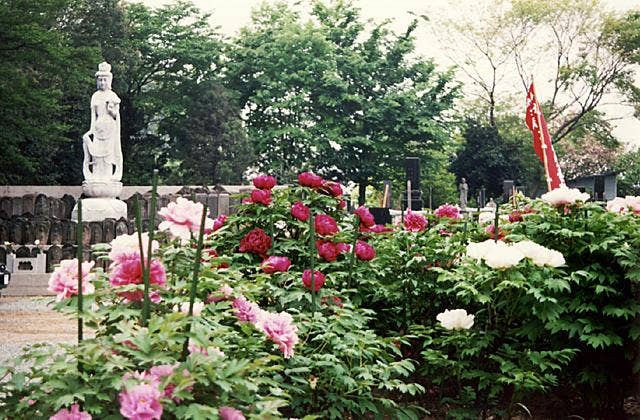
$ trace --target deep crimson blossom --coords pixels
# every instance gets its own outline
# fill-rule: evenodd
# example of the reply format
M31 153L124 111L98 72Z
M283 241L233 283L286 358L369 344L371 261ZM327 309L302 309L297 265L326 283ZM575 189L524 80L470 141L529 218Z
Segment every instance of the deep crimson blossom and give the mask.
M344 200L339 200L338 205L339 208L343 210L345 210L347 207L347 202Z
M219 408L218 413L221 420L245 420L245 417L240 410L234 408L232 407L224 406Z
M209 261L213 259L220 257L215 249L204 249L202 252L203 256L201 260L203 262ZM212 263L211 267L216 268L228 268L229 264L226 262L222 262L220 263Z
M366 228L370 228L375 225L375 221L374 216L370 213L369 209L363 206L359 206L353 213L359 216L360 224Z
M321 177L316 175L311 172L306 172L299 174L298 179L299 185L314 188L319 188L323 186L324 181Z
M266 175L261 175L253 179L253 184L256 188L261 189L271 190L277 183L276 178L272 176Z
M130 254L130 256L114 266L109 279L110 285L115 287L143 283L141 263L139 254ZM166 273L163 264L158 260L152 258L149 275L149 283L153 285L164 286L166 283ZM140 301L144 299L144 292L141 290L128 291L118 292L118 295L122 296L128 302ZM160 297L157 291L150 291L150 299L155 303L160 302Z
M163 412L163 408L160 402L162 395L156 384L152 384L142 383L124 391L119 394L120 408L120 414L124 417L131 420L160 420Z
M419 214L409 211L404 218L404 225L405 229L414 232L418 232L422 231L426 229L428 223L426 218Z
M343 250L343 247L338 247L338 244L334 244L333 242L329 241L318 240L316 243L316 247L318 251L318 255L325 260L330 262L335 261Z
M342 196L343 192L342 186L338 183L333 181L324 181L322 188L322 191L327 193L331 195L332 196L337 198Z
M313 282L315 287L314 286L315 291L319 291L325 283L325 277L320 271L314 270ZM305 288L312 290L312 281L311 270L308 269L304 271L302 277L302 281Z
M303 202L299 201L295 203L294 203L291 208L291 215L297 219L301 221L306 221L309 219L310 215L310 209Z
M251 193L251 202L253 203L262 204L266 206L270 205L272 202L272 191L267 189L262 190L260 189L254 189Z
M358 240L355 247L355 253L357 257L361 260L366 261L372 260L376 255L375 249L371 245L364 241Z
M260 267L263 272L270 274L277 272L287 272L291 265L291 262L288 257L276 256L270 256L269 258L265 259L262 263Z
M336 234L339 230L337 223L331 216L326 215L317 215L314 220L315 224L315 229L316 233L322 236L330 236Z
M260 255L265 255L272 245L272 238L266 234L264 230L260 228L255 228L244 236L241 240L240 245L239 252L245 252L252 253Z
M61 409L54 415L49 418L49 420L92 420L92 416L88 413L80 410L78 404L73 404L70 410Z

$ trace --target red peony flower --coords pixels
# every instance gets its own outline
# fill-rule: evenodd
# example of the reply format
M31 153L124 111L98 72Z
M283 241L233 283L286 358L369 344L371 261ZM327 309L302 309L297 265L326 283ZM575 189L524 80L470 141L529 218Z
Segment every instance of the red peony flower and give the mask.
M336 234L339 230L337 223L331 216L325 215L317 215L314 220L315 224L315 230L317 234L324 236L330 236Z
M320 271L314 270L313 282L315 287L314 288L316 292L321 289L325 282L325 277ZM312 281L311 270L308 269L304 271L302 277L302 281L305 288L312 290Z
M359 208L354 211L354 214L358 215L360 220L361 225L365 226L366 228L370 228L375 225L375 221L374 217L366 207L362 206L359 207Z
M360 232L367 233L386 233L393 232L393 228L388 227L384 225L382 225L376 224L368 228L364 226L360 226Z
M364 241L358 240L355 247L355 253L357 257L361 260L365 261L369 261L375 258L376 254L375 249L371 245Z
M409 211L404 218L404 225L405 229L414 232L418 232L422 231L426 228L428 223L425 217L419 214Z
M316 243L316 247L318 251L319 256L325 260L330 262L335 261L340 254L345 251L345 245L348 251L348 245L340 243L335 245L332 241L327 241L317 240Z
M338 203L338 207L343 210L345 210L347 207L347 202L344 200L340 200Z
M253 184L256 188L261 189L271 190L277 183L276 178L272 176L265 175L261 175L253 179Z
M262 263L260 267L262 271L268 274L271 274L275 272L287 272L291 265L291 262L288 257L274 256L270 256L269 258L265 259Z
M262 204L266 206L270 205L272 201L272 194L271 190L267 189L256 189L251 192L251 196L250 198L252 203L257 203Z
M303 202L299 201L295 203L294 203L291 208L291 215L297 219L301 221L307 221L310 215L310 209Z
M339 183L332 181L324 181L323 185L322 186L322 191L327 193L336 198L342 196L343 192L341 185Z
M316 175L311 172L303 172L298 177L299 185L314 188L321 188L324 182L321 177Z
M239 252L245 252L252 253L260 255L265 255L272 245L272 238L267 235L263 229L259 228L255 228L244 236L241 240L240 245Z
M323 296L321 299L321 304L329 306L330 305L336 306L340 308L343 308L344 306L340 297L334 295L330 297L328 296ZM331 301L328 300L331 299Z

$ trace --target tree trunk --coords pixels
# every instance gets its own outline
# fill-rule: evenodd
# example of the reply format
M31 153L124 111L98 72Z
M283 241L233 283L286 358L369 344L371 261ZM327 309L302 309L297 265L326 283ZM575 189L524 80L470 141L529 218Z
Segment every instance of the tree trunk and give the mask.
M359 185L358 204L361 206L365 204L366 198L366 191L367 183L362 181Z

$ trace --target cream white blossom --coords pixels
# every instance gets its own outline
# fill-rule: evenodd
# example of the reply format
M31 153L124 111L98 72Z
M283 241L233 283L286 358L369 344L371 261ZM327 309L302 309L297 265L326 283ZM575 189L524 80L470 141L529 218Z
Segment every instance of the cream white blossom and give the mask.
M572 189L567 187L563 185L553 190L542 195L541 198L543 201L553 206L572 205L579 201L586 202L591 196L587 193L582 193L577 189Z
M606 207L609 212L624 214L629 212L633 212L635 214L640 214L640 196L626 196L625 198L617 197L612 200L608 201Z
M558 267L565 264L565 260L561 252L550 249L531 241L522 241L514 244L514 246L527 258L531 259L534 264L538 266L543 266L545 265L553 267Z
M505 244L504 242L498 241L492 250L485 255L484 260L489 267L496 269L500 269L512 267L516 265L524 258L524 254L514 246Z
M185 314L188 314L189 308L189 302L182 302L179 307L178 305L174 306L173 310L177 312L179 311ZM206 305L202 302L194 302L193 309L193 315L196 316L200 315L205 306Z
M487 253L491 252L491 251L495 245L495 241L491 239L478 243L471 242L467 245L466 250L466 255L471 258L479 260L484 258Z
M495 213L493 212L486 212L484 211L479 214L478 218L478 222L481 224L491 223L494 221L495 217Z
M442 313L438 314L436 318L445 329L450 330L457 330L468 329L472 327L474 323L474 315L467 314L466 310L462 309L455 309L453 310L446 310Z

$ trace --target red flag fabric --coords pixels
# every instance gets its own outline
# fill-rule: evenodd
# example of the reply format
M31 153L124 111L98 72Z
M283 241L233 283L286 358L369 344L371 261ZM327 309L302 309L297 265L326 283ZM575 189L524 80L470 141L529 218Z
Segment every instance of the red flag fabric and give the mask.
M535 152L545 167L545 171L548 189L550 191L564 184L564 179L551 140L546 123L535 94L533 81L529 88L527 99L525 123L533 135L533 143Z

